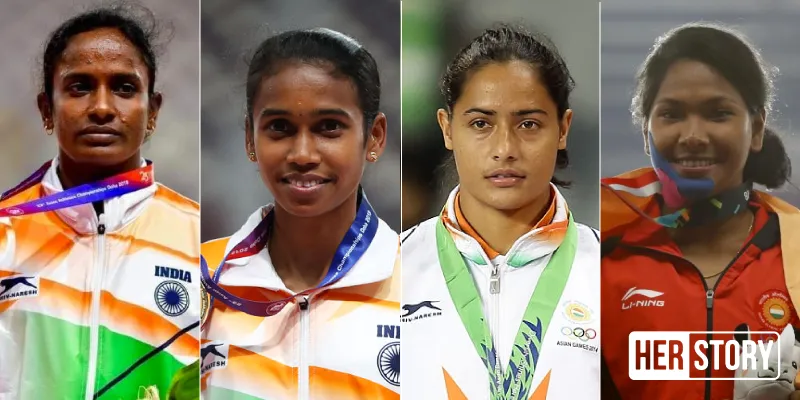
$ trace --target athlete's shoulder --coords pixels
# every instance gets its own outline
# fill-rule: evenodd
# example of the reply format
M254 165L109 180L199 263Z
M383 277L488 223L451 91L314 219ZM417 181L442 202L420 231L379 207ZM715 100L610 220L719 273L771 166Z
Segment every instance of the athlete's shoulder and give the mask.
M576 222L576 226L578 230L579 237L583 240L584 238L588 239L592 239L592 241L599 243L600 241L600 234L599 230L582 223Z
M201 253L210 268L213 269L220 264L225 254L225 250L230 239L230 237L223 237L203 242L201 245Z
M378 218L379 224L379 232L384 235L398 237L399 235L386 221L380 218Z
M154 198L159 202L163 204L167 207L178 212L184 213L199 218L200 210L199 203L187 197L160 183L156 183L157 187Z
M36 199L41 197L41 183L35 183L20 189L16 190L13 189L8 191L6 195L0 198L0 207L7 207L19 204Z
M412 246L423 242L433 234L435 236L435 229L438 216L435 216L416 225L406 230L400 234L400 237L402 246Z

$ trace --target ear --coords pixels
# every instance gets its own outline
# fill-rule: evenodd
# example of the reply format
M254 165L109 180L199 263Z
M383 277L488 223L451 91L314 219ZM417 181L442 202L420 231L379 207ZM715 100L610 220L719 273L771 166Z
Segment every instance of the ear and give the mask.
M763 146L763 140L765 135L766 129L766 119L767 115L765 110L760 110L759 113L752 116L753 120L751 126L752 132L750 144L750 150L753 152L760 152Z
M642 128L642 133L644 144L644 151L647 156L650 156L650 143L648 135L649 135L649 131L647 128L647 126L643 125Z
M560 123L560 129L558 147L559 150L564 150L567 146L567 139L572 121L573 113L572 109L567 109L564 114Z
M151 131L156 130L156 124L159 112L163 102L163 95L159 92L155 92L149 97L148 112L148 116L147 129Z
M46 94L43 92L37 95L37 106L39 110L40 114L45 130L50 130L54 129L54 124L52 110L52 105Z
M387 120L384 113L378 113L373 121L369 136L365 139L369 141L365 147L367 160L370 161L369 154L373 152L376 154L376 159L381 156L386 146L387 130Z
M251 155L256 153L255 152L254 138L253 125L250 117L245 115L245 147L247 158L251 161L256 162L255 156Z
M448 150L453 150L452 140L452 136L450 128L450 116L448 112L444 109L439 108L437 112L437 117L438 123L442 132L443 137L445 146Z

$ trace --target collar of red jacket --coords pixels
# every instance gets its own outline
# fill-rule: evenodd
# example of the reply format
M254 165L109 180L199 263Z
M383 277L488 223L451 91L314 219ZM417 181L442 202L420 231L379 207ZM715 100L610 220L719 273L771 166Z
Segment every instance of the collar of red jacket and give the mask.
M649 215L658 212L656 196L660 191L661 186L655 171L651 168L642 168L616 176L602 179L601 194L601 240L606 240L613 237L619 237L642 217L621 200L620 195ZM800 304L800 246L796 246L800 241L800 210L780 199L764 192L756 190L758 202L768 211L777 214L780 231L780 243L787 287L794 305ZM617 192L612 194L611 189Z

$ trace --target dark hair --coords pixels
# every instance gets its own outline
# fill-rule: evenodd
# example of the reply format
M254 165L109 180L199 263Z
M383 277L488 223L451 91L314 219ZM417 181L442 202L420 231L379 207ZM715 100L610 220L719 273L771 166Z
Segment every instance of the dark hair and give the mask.
M653 48L640 68L631 108L634 121L642 127L646 126L657 92L670 66L678 60L691 60L700 62L714 69L736 88L744 100L749 111L753 114L770 111L773 95L773 74L761 57L758 51L739 33L719 25L690 23L674 29L657 39ZM743 180L761 184L769 188L776 188L786 183L791 175L791 163L781 139L773 128L765 128L762 148L760 152L750 152L743 173Z
M473 73L488 64L508 62L517 60L527 62L538 71L542 82L556 105L559 121L569 107L569 97L574 87L574 81L563 59L550 39L542 34L534 34L506 25L501 25L497 28L488 29L469 43L466 47L462 48L448 66L441 80L440 86L448 113L452 115L453 108L462 93L463 86ZM562 169L567 167L569 163L567 149L557 151L556 168ZM552 177L551 182L562 187L568 187L571 183Z
M276 73L279 68L287 63L295 61L314 64L332 65L335 73L349 78L355 85L364 119L364 135L367 136L380 107L381 86L377 64L371 54L353 38L336 31L325 28L317 28L309 30L295 30L282 33L267 39L260 44L251 58L247 74L246 91L247 118L252 121L253 113L253 102L259 90L262 78Z
M161 33L160 27L151 10L135 3L127 2L122 2L90 10L71 18L64 22L50 34L45 47L42 65L42 90L52 102L53 79L56 66L69 42L76 35L102 28L114 28L121 32L138 50L142 59L148 70L148 94L153 95L157 69L157 49L156 40Z

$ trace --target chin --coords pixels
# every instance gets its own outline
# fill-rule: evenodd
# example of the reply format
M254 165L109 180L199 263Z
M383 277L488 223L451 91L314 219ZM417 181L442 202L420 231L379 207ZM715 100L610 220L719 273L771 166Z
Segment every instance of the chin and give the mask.
M287 213L295 217L306 218L311 218L320 216L325 214L336 208L332 200L326 196L321 196L314 198L310 198L300 199L293 196L288 196L285 194L275 196L274 202Z
M505 211L512 211L520 209L532 203L535 200L529 196L524 196L520 194L510 193L502 194L486 196L482 201L489 206L495 209Z
M93 147L81 148L73 154L68 154L69 157L77 163L88 165L105 166L113 166L121 164L130 159L135 153L128 152L114 146L109 146L107 147Z
M330 209L321 207L319 204L308 204L310 205L283 202L276 199L276 205L277 205L289 214L295 217L304 218L313 218L324 214Z

